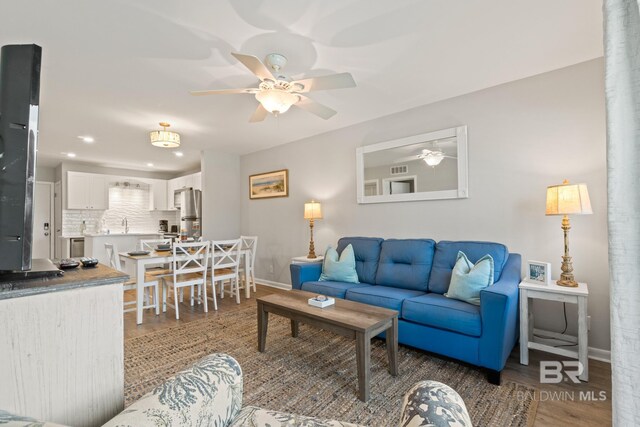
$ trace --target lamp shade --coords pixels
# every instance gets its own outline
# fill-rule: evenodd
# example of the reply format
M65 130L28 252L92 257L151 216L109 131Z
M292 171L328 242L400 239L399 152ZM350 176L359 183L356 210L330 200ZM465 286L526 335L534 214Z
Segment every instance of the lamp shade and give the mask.
M315 201L311 201L304 204L304 219L323 219L322 213L321 204Z
M166 128L170 126L168 123L162 122L160 124L163 128L163 130L158 130L150 132L150 138L151 144L158 147L167 148L175 148L180 146L180 136L177 132L168 131Z
M550 186L547 188L546 207L546 215L559 215L582 214L592 214L592 209L586 184L571 184L566 180L560 185Z

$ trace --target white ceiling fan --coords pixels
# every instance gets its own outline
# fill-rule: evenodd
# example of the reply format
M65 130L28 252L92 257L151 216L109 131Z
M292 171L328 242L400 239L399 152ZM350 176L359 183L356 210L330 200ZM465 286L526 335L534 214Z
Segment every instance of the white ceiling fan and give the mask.
M409 161L419 160L423 160L428 166L434 167L438 165L446 158L457 159L457 157L448 155L443 152L441 148L436 148L435 149L436 145L441 145L453 142L455 143L455 138L446 138L448 139L437 141L431 141L432 149L423 148L419 154L401 158L394 161L394 163L401 163Z
M259 122L264 120L269 112L276 116L285 112L293 105L312 113L326 120L335 115L336 111L312 100L303 94L312 91L346 88L355 87L356 83L350 73L341 73L292 81L287 75L283 74L282 69L287 63L287 59L283 55L275 53L267 55L265 63L261 62L257 57L238 53L231 53L261 80L257 88L249 88L195 91L189 92L195 96L226 94L253 94L260 103L251 117L249 122Z

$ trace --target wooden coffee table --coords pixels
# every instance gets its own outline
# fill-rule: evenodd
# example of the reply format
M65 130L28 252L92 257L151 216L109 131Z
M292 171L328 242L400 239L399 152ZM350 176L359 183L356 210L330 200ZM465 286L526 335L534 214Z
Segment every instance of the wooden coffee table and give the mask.
M369 398L371 338L385 331L386 335L387 352L390 374L394 376L398 375L398 315L397 311L346 300L336 298L335 305L324 308L313 307L308 304L308 299L318 295L310 292L294 290L285 293L273 294L263 297L257 298L258 324L258 350L263 353L265 349L269 312L291 319L291 333L294 338L298 336L300 322L319 328L331 331L343 336L355 339L358 380L358 396L361 400L366 402Z

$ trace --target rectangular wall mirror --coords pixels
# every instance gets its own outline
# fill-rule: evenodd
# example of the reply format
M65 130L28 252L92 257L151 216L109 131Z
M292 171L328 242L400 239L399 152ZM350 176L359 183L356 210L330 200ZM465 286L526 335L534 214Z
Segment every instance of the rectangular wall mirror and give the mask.
M357 199L358 203L373 203L464 198L468 197L467 129L466 125L393 140L357 148L356 155Z

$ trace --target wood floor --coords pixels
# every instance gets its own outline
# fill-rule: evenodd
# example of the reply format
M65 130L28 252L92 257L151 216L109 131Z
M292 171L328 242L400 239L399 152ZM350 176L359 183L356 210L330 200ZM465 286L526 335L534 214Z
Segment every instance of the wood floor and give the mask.
M594 426L611 426L611 369L609 363L589 360L589 382L577 384L567 381L557 384L541 384L539 380L539 360L563 360L562 357L537 351L530 351L530 364L526 366L520 365L517 345L508 361L503 374L503 381L507 380L527 385L536 389L534 398L539 402L534 426L579 426L583 427ZM125 339L142 335L178 324L214 316L222 316L227 312L243 308L246 304L244 296L240 305L236 304L235 300L227 296L223 300L218 299L218 312L214 311L211 303L209 313L204 313L201 306L190 307L185 294L185 302L179 305L180 320L175 320L175 313L171 307L157 317L152 310L145 310L143 325L136 325L135 312L124 314L124 327ZM257 296L286 291L265 286L257 285ZM132 299L134 295L127 295L126 299Z

